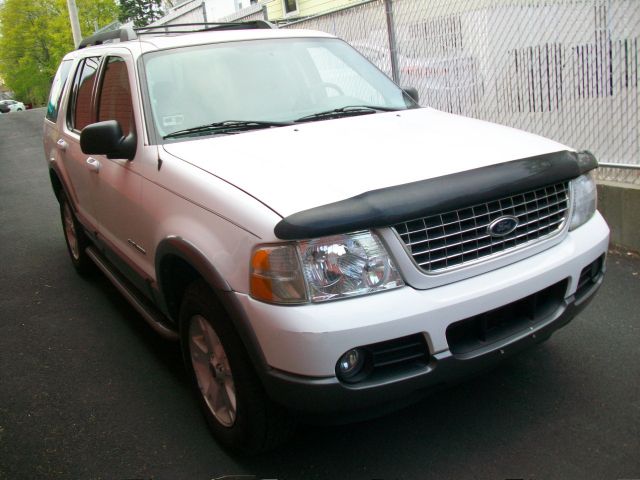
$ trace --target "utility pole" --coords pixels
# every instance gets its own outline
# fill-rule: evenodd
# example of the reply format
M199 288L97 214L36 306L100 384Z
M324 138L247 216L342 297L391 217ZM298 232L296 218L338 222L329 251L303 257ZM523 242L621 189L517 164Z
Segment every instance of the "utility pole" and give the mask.
M67 0L67 4L68 8L74 44L76 49L80 43L82 39L82 37L78 17L76 4L75 0Z

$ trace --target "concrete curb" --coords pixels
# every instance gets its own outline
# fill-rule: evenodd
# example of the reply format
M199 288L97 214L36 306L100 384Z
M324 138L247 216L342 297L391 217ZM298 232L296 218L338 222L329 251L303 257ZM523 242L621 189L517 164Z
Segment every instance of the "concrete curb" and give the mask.
M611 242L615 247L640 253L640 186L608 181L598 181L598 208L606 220L611 230Z

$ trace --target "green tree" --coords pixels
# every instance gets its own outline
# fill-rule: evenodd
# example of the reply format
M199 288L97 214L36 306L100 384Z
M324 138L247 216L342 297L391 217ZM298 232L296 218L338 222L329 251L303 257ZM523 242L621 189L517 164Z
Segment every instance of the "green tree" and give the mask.
M124 23L125 22L132 21L136 27L141 27L145 26L163 16L161 5L161 0L120 0L120 9L119 20Z
M76 0L76 4L78 9L79 21L83 36L89 36L98 28L103 27L118 19L119 11L119 7L115 0Z
M14 91L17 99L39 105L46 101L51 80L63 55L74 48L68 14L66 0L5 0L0 7L0 75L8 87ZM90 35L94 30L95 23L100 26L108 24L116 18L118 8L114 0L77 0L81 30L84 35Z

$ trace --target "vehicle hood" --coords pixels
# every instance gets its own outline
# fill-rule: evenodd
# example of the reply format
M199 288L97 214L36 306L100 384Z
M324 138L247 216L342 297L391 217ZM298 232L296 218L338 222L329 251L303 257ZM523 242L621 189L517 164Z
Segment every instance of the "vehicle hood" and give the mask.
M284 217L300 211L346 199L368 191L429 179L462 171L568 149L556 142L518 130L427 108L358 116L241 133L165 144L164 151L220 178L253 196Z

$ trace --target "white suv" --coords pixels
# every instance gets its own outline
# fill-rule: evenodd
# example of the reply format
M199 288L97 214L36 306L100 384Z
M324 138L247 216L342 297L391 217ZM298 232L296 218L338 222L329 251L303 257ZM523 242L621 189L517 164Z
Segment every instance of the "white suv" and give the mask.
M402 90L348 44L327 34L313 31L273 29L266 23L205 25L206 31L179 33L148 29L101 34L65 56L55 78L44 125L45 153L73 266L82 274L98 266L160 335L181 340L185 362L214 434L223 445L247 451L265 450L283 440L298 418L354 419L384 411L495 364L515 352L545 339L579 312L602 283L609 230L596 208L593 156L528 133L418 106L415 90Z

